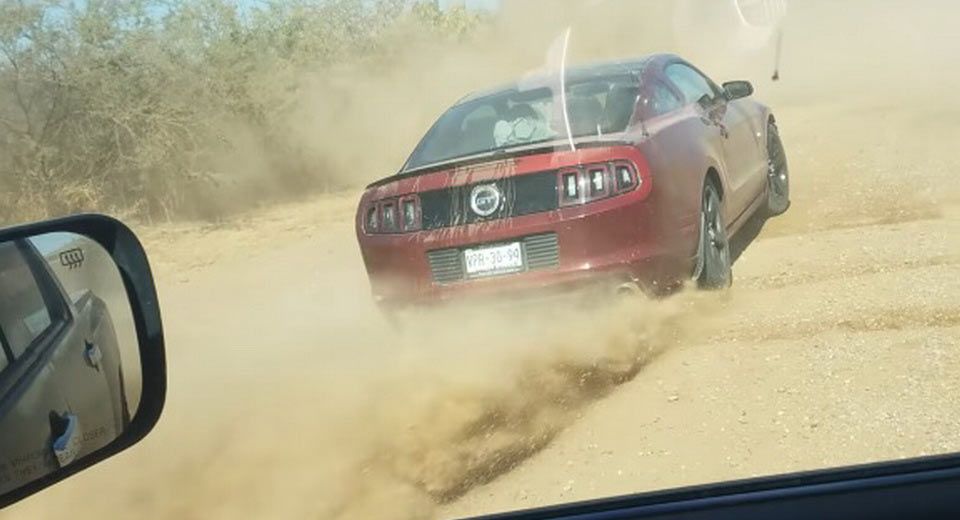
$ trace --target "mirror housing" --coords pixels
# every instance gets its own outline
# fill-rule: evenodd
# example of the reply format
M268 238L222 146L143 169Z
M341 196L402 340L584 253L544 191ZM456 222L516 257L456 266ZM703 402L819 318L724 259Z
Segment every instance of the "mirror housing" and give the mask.
M733 100L747 97L753 94L754 89L751 83L748 81L737 80L739 81L730 81L723 84L722 86L728 100Z
M164 342L156 290L145 252L133 232L119 221L103 215L87 214L0 229L0 434L0 507L5 507L116 454L143 439L156 423L164 405L166 385Z

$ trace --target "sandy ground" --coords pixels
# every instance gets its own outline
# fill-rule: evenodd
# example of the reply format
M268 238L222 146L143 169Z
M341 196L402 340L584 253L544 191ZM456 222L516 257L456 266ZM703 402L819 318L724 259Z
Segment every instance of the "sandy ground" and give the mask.
M216 226L180 224L138 228L156 271L166 329L170 379L167 409L153 434L137 447L0 513L1 518L102 518L128 514L144 518L426 518L460 516L690 484L960 450L960 378L960 162L953 151L960 138L960 103L942 94L953 84L877 83L853 96L857 82L849 78L836 88L811 76L809 58L822 42L792 50L799 87L757 80L759 96L774 104L791 163L794 204L788 213L740 236L747 247L734 266L735 287L720 294L684 292L661 302L629 302L587 313L559 307L511 314L488 309L452 309L422 316L400 333L388 327L373 309L351 226L356 193L337 194L263 210ZM887 61L847 62L857 74L907 66L907 54L887 53ZM834 45L847 36L840 26L802 12L798 22L821 28Z

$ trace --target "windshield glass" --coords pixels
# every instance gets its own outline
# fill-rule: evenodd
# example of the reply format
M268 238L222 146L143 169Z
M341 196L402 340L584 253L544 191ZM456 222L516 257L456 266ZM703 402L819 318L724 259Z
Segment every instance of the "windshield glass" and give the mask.
M566 123L569 119L569 135L573 137L601 136L626 130L635 109L639 91L638 79L629 75L598 77L566 84L566 115L558 88L543 87L527 90L510 89L487 95L456 105L444 113L419 144L404 169L409 170L462 157L529 144L541 143L567 137Z
M103 466L0 513L0 518L114 519L128 505L142 518L432 519L461 517L735 480L960 451L960 66L960 2L953 0L142 0L136 1L0 0L0 217L5 225L84 211L121 216L142 239L156 279L168 354L169 391L163 417L150 438ZM6 458L0 445L0 474L22 470Z

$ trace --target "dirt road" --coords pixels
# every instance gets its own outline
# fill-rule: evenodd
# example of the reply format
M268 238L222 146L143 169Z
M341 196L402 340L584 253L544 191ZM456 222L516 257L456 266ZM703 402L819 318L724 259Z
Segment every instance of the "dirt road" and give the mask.
M960 395L956 375L960 369L960 252L960 220L944 219L842 229L758 240L738 269L738 289L697 339L671 348L612 396L592 407L545 449L502 478L478 488L444 511L444 515L461 516L715 481L956 451L960 450L960 441L954 433L960 425ZM796 261L796 249L804 250L804 260Z
M352 194L273 209L227 227L200 229L184 226L142 230L158 271L170 359L170 394L164 420L142 445L3 513L48 519L81 507L89 518L134 510L148 518L223 518L243 516L412 518L469 514L731 478L960 450L957 375L960 366L960 222L952 164L913 148L948 146L960 132L935 114L910 142L887 129L923 119L915 112L890 108L780 110L781 127L792 155L795 201L789 215L768 222L735 264L736 287L724 295L681 294L660 303L622 307L601 315L572 317L562 309L520 322L480 311L429 317L430 334L396 334L379 321L369 302L351 233ZM876 114L885 124L864 124L864 114ZM829 110L831 135L822 132ZM556 330L557 313L569 326Z
M139 229L156 270L167 333L170 379L166 413L154 433L136 448L1 513L2 518L101 518L133 513L142 518L433 518L486 512L725 479L960 450L960 185L957 181L960 104L945 96L956 74L940 82L895 82L857 91L865 71L909 70L911 54L894 52L850 62L829 54L817 62L802 61L846 38L842 25L801 11L798 23L819 28L831 44L811 40L789 52L799 82L782 87L758 80L758 95L773 103L792 165L794 203L789 213L740 238L748 245L734 266L735 286L724 294L682 293L661 302L635 302L587 313L558 308L511 316L488 309L461 309L426 315L400 334L387 327L371 307L351 225L355 192L265 210L218 226L174 225ZM949 58L923 55L920 70L945 66ZM831 76L819 77L812 70L832 63ZM836 74L848 63L855 78Z

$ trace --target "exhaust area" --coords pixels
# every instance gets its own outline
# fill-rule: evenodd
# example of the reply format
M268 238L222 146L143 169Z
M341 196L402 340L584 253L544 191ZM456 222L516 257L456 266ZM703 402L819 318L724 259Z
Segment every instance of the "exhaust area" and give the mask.
M615 295L621 297L629 297L640 296L644 294L640 286L635 282L626 282L616 286L614 293Z

